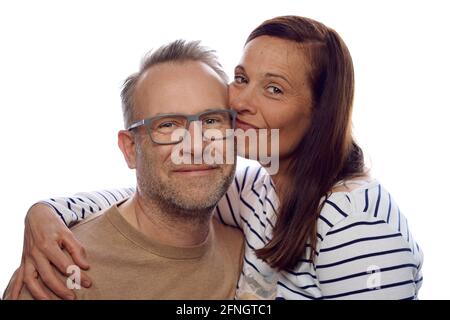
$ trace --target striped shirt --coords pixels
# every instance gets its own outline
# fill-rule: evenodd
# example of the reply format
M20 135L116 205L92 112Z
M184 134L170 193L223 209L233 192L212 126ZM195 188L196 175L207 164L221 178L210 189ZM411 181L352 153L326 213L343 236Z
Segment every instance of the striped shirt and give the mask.
M389 193L375 180L364 183L356 189L348 192L333 192L326 198L317 223L316 249L314 262L308 259L310 252L307 251L304 259L300 259L296 267L291 270L277 271L255 256L254 250L264 247L271 238L273 228L276 222L276 213L279 203L272 180L263 168L254 166L238 167L233 183L215 208L215 215L222 223L241 229L245 237L245 253L242 272L236 291L236 298L291 299L417 299L422 280L421 270L423 255L419 247L413 239L406 219ZM132 188L81 193L69 198L53 198L42 201L52 206L68 227L90 215L132 195L136 191Z

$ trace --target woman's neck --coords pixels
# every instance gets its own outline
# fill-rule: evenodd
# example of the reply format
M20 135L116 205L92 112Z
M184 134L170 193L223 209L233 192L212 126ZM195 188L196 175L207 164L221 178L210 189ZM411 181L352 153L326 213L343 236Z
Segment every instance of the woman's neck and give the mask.
M289 172L289 167L290 161L291 160L287 159L281 160L280 158L279 168L278 172L272 175L271 177L276 188L276 191L281 204L286 193L286 191L289 187L289 182L292 181L292 177Z

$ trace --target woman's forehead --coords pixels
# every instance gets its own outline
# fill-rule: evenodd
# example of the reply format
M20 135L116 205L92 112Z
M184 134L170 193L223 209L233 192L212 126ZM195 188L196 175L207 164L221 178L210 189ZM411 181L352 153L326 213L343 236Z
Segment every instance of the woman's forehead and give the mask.
M310 63L304 50L300 44L293 41L267 36L262 36L252 40L245 46L243 55L239 65L244 68L246 72L257 72L261 74L274 73L281 73L290 78L296 78L303 73L309 72L310 68Z

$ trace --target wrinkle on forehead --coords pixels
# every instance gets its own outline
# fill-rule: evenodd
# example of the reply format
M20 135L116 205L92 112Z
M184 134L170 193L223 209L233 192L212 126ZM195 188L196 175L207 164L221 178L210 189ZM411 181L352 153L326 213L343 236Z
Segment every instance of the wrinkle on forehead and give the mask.
M246 47L244 53L241 63L246 69L255 69L259 73L263 74L268 73L277 73L283 75L291 82L293 86L298 86L303 84L309 80L312 69L311 63L308 52L309 51L308 44L304 44L278 38L266 36L261 36L249 42ZM252 65L252 61L254 62L258 61L257 65Z

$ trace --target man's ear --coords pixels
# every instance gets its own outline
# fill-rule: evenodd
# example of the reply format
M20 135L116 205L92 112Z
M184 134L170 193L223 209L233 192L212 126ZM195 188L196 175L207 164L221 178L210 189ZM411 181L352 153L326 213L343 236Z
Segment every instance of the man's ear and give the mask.
M120 130L118 134L118 145L122 152L129 168L131 169L135 169L136 167L136 149L135 138L133 134L129 131L127 130Z

